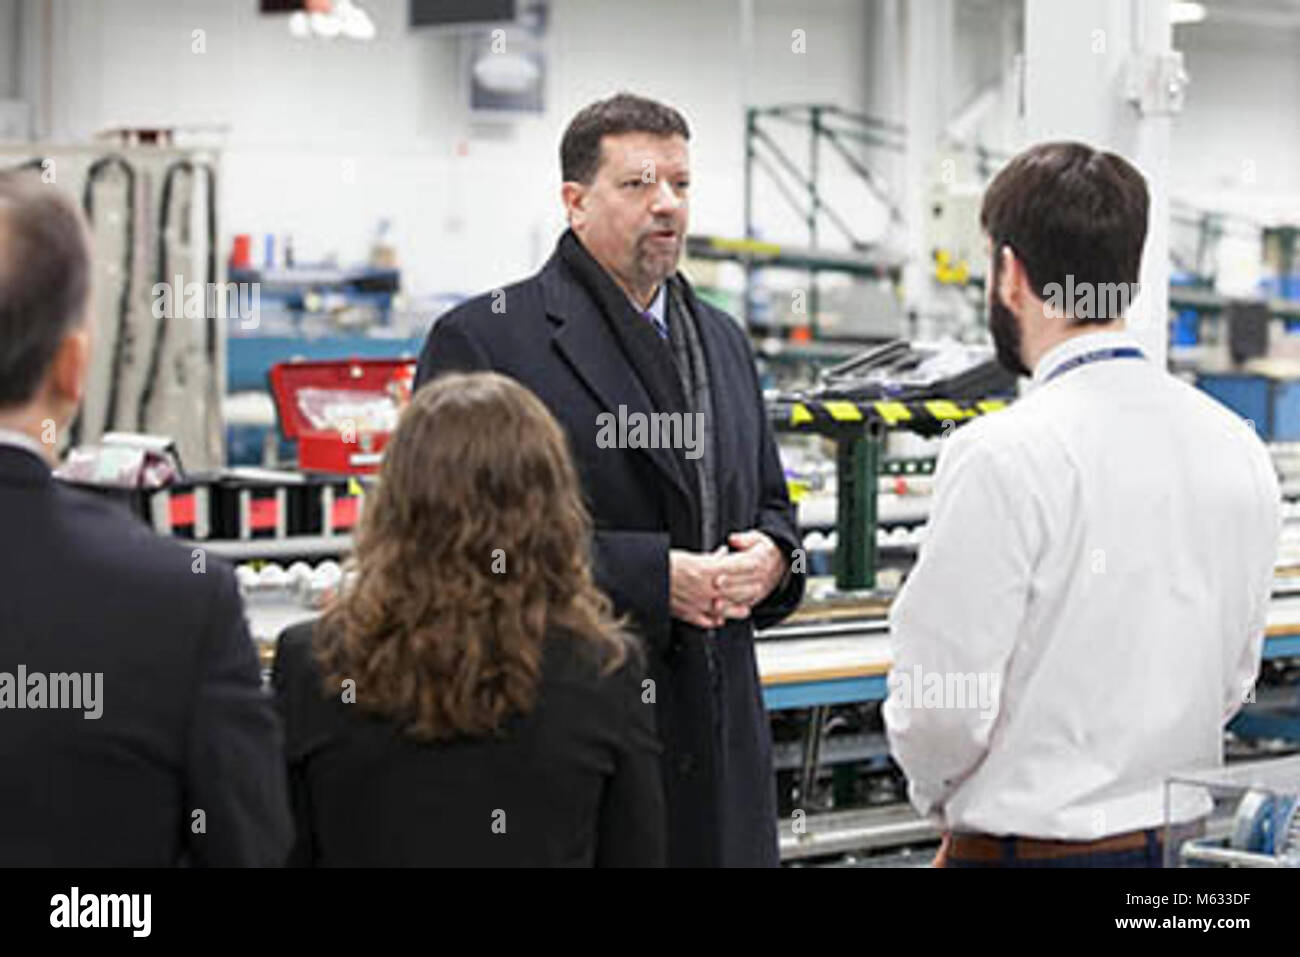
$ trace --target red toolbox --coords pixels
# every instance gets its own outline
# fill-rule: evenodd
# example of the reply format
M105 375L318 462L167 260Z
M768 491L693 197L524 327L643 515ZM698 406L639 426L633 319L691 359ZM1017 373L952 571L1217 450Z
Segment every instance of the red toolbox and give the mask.
M269 383L284 437L297 441L300 470L341 474L371 473L377 470L383 450L401 412L409 401L415 370L414 359L355 359L299 361L275 364L269 372Z

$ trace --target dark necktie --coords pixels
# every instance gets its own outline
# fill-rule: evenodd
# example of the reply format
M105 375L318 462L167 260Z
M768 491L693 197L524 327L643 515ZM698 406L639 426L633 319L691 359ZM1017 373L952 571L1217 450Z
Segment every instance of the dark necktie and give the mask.
M665 321L655 316L649 309L641 311L641 316L650 322L662 340L667 340L669 336L669 331Z

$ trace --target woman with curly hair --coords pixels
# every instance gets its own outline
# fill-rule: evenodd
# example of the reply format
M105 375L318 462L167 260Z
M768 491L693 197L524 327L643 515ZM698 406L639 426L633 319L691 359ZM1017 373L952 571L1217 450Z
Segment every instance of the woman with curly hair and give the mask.
M515 381L493 373L445 376L417 392L387 447L377 489L368 496L350 571L338 596L318 622L289 627L280 638L273 679L283 718L298 837L289 863L318 866L659 865L664 858L664 813L651 685L645 681L640 650L612 617L608 600L593 584L588 553L591 526L563 433L543 404Z

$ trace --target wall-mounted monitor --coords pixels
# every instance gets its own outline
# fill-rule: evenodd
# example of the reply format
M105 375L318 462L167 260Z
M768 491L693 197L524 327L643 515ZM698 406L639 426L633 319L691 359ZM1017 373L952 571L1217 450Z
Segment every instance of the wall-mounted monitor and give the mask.
M511 119L526 114L541 114L544 109L546 58L540 42L523 31L507 31L504 47L495 48L491 30L482 29L464 34L462 41L464 77L468 88L469 108L477 119L493 117Z
M410 0L410 26L415 27L475 25L516 21L518 0Z

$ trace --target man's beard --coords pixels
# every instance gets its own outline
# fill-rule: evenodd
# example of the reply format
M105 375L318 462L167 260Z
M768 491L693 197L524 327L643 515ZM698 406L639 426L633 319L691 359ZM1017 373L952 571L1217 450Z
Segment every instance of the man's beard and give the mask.
M676 273L682 250L679 238L671 252L665 249L657 248L649 241L650 232L637 241L634 257L635 269L641 279L651 285L657 285Z
M995 346L995 352L998 363L1012 375L1029 377L1032 373L1025 365L1020 355L1021 335L1014 313L999 301L995 300L989 304L989 326Z
M989 325L995 348L995 353L998 363L1012 375L1028 377L1033 374L1025 365L1020 352L1022 336L1015 314L1001 302L998 292L998 271L995 260L994 267L990 270Z

